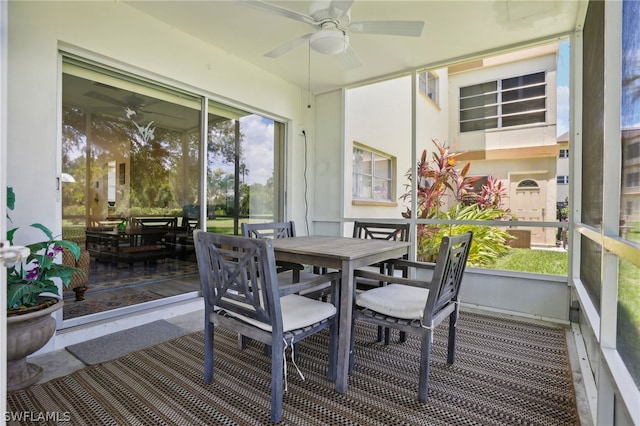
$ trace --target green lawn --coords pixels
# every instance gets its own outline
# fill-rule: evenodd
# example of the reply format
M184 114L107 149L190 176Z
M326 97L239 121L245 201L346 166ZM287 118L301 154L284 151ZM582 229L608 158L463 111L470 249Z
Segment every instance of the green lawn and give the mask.
M507 270L568 276L568 255L566 251L535 250L529 249L512 249L509 254L496 260L492 268L502 270Z

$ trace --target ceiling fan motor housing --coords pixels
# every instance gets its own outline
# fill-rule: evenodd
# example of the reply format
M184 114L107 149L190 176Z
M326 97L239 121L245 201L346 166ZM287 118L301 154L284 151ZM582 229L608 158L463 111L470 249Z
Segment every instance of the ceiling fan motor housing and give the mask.
M323 29L313 34L310 39L310 44L312 49L320 53L328 55L336 55L342 53L348 49L349 45L349 36L343 31L333 25L329 26L323 25Z

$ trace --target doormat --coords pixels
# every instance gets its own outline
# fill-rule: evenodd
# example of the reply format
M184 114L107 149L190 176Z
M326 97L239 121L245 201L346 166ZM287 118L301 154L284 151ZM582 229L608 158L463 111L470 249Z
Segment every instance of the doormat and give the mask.
M87 365L94 365L99 364L116 359L129 353L133 352L185 335L188 331L164 320L161 320L135 327L66 347L67 350Z

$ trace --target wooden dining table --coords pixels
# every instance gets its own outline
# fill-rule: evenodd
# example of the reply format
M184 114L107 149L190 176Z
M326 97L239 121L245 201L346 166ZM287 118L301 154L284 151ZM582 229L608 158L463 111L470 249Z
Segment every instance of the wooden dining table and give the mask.
M337 362L336 390L340 393L346 393L348 385L352 312L352 306L354 289L354 269L391 259L400 258L408 253L410 243L406 242L327 236L300 236L298 237L274 239L273 244L276 260L286 261L334 269L341 271L341 283L339 291L339 332Z

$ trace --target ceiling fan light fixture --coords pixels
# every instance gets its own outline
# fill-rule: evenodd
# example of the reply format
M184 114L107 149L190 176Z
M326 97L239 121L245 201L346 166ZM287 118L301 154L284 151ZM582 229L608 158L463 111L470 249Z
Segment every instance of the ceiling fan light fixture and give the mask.
M319 53L329 55L336 55L345 52L349 46L349 37L342 30L335 28L328 29L324 29L313 34L310 39L310 44L311 48Z

